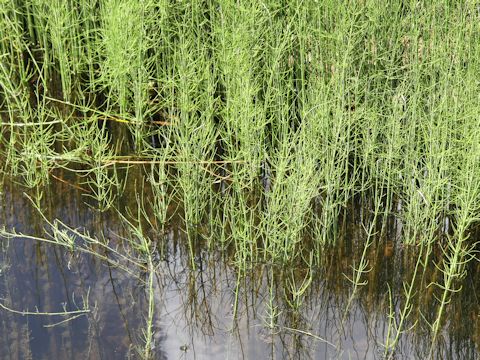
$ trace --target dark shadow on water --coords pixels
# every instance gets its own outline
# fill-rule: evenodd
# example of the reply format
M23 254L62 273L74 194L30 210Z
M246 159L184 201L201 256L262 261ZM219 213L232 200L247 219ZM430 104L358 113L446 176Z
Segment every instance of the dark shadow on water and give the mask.
M392 294L392 303L398 315L403 299L402 283L410 278L413 255L406 249L395 249L394 257L388 243L380 242L370 250L368 255L372 270L366 276L367 284L361 288L354 300L348 314L343 313L353 288L344 275L351 275L351 266L357 263L362 251L362 230L352 221L343 234L351 239L348 246L325 251L323 267L315 268L312 283L294 307L292 303L295 299L289 285L302 282L308 269L286 269L259 263L245 276L240 277L225 255L202 249L197 250L197 268L192 270L183 230L173 222L165 232L156 236L162 253L157 256L154 283L155 316L153 354L159 359L381 359L388 328L388 314L390 310L389 287ZM143 347L143 331L147 317L148 301L141 271L132 268L137 278L91 255L69 251L61 247L29 239L16 238L1 240L0 271L0 302L13 310L35 312L58 312L80 310L88 300L89 312L67 321L64 316L23 315L0 309L0 351L3 359L138 359ZM479 265L472 262L468 277L463 284L465 290L455 296L447 311L446 325L438 345L438 359L478 359L480 342ZM122 240L130 236L113 210L100 215L84 204L84 198L66 184L58 183L50 188L48 196L50 204L45 212L48 218L57 218L72 227L87 231L93 236L102 236L122 248ZM45 223L18 187L8 183L4 186L1 201L1 225L29 235L45 236ZM426 358L430 345L430 335L423 324L403 335L393 359ZM415 321L422 324L434 314L434 290L426 291L416 298L409 326ZM435 277L435 269L428 269L425 276L432 281Z

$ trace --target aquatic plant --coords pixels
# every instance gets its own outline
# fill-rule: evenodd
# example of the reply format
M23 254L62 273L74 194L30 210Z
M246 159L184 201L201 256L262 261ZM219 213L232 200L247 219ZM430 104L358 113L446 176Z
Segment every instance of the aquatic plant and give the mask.
M310 283L310 274L325 263L323 256L329 248L354 246L342 237L349 221L360 218L365 227L361 258L346 282L351 285L345 315L365 284L371 266L369 255L386 236L392 220L398 228L392 249L413 248L416 257L402 294L391 294L392 300L401 299L402 306L389 309L390 328L385 340L385 356L391 356L414 315L412 307L421 292L440 291L436 316L424 316L431 324L433 350L449 303L460 287L469 261L474 261L476 241L471 234L478 225L479 194L479 107L480 33L477 5L471 1L448 3L391 2L383 8L373 1L280 2L272 0L248 3L235 1L87 0L0 0L0 153L2 174L25 186L40 210L46 198L44 189L53 179L69 182L54 173L60 168L82 182L74 186L96 211L117 210L138 241L129 245L146 256L149 272L156 271L152 259L153 240L147 234L148 230L164 234L170 219L180 216L187 239L190 266L195 270L201 247L222 250L237 270L237 282L259 262L281 267L304 266L310 270L304 280L288 279L291 306L298 309ZM96 253L94 247L116 252L97 239L46 217L51 233L48 241L76 251L76 238L84 240L82 251ZM153 302L147 318L145 357L151 356ZM444 279L429 278L427 268L434 262ZM278 313L272 298L268 323L272 329ZM15 231L3 230L4 237L15 237ZM151 273L147 282L150 293L153 288ZM130 210L122 202L133 198Z

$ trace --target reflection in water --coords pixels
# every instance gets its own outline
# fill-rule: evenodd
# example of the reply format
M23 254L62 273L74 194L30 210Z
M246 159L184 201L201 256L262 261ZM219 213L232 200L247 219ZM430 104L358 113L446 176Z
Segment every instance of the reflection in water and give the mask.
M394 316L398 316L403 300L402 283L410 278L415 258L408 249L391 249L386 241L370 250L368 255L372 270L366 275L368 282L354 299L349 314L344 313L352 289L344 274L350 275L352 265L358 261L362 248L361 241L351 241L346 245L325 253L323 268L313 270L312 282L302 297L295 297L295 289L309 274L307 269L283 269L267 264L258 264L248 275L239 277L236 271L221 254L198 249L196 269L192 270L183 231L173 224L163 235L158 235L159 248L154 281L155 316L153 325L154 341L151 349L157 359L331 359L366 359L383 358L383 344L388 335L389 313L394 309ZM89 313L70 318L42 315L21 315L4 310L0 311L0 350L4 359L135 359L141 357L148 306L144 273L137 269L132 269L133 276L94 256L29 239L14 238L1 241L0 274L0 296L2 303L14 310L34 312L76 311L88 304ZM479 265L473 263L463 286L469 290L460 293L449 306L444 334L437 348L438 358L473 359L479 356L480 330L478 292ZM48 218L56 218L93 236L103 237L123 251L129 251L122 241L130 236L114 212L99 215L85 206L81 197L67 185L59 183L52 187L46 214ZM44 236L45 223L16 186L5 185L1 204L2 224L25 234ZM431 340L427 328L420 324L412 331L405 331L393 357L397 359L423 358L427 355ZM417 295L407 328L415 323L424 324L435 315L434 303L435 289ZM434 267L425 271L420 282L427 284L439 276ZM345 234L354 239L362 236L361 229L352 222Z

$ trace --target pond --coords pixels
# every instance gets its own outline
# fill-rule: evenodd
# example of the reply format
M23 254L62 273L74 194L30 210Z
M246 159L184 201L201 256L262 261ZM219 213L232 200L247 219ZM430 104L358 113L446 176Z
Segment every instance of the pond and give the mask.
M148 344L151 357L158 359L379 359L385 357L383 345L389 330L390 313L397 320L402 307L402 285L411 273L408 249L395 249L395 256L391 256L391 250L380 244L369 254L369 271L365 273L365 283L355 297L351 297L353 286L347 278L361 258L362 246L339 246L322 254L324 267L291 269L265 263L256 264L242 276L225 253L198 248L196 253L194 270L191 265L185 231L173 220L163 234L151 234L159 244L154 257L154 275L150 292L147 272L123 260L121 254L129 253L127 238L129 233L116 212L99 213L87 206L80 192L67 183L55 182L47 190L49 207L44 210L45 217L59 220L68 227L90 236L108 239L112 253L98 247L96 255L67 249L31 237L45 238L47 224L20 186L7 181L3 186L1 201L2 225L7 229L15 229L17 235L2 239L0 279L1 326L0 350L4 359L141 359ZM477 264L463 284L465 290L453 299L445 319L446 325L437 346L437 356L447 359L473 359L479 357L480 331ZM422 325L403 334L392 358L397 359L426 358L432 340L427 329ZM435 309L432 291L425 291L413 304L408 328ZM344 234L354 244L362 240L363 231L352 215ZM310 278L309 272L313 272L308 289L297 298L290 289L293 282L298 290L305 279ZM431 278L436 269L429 269L424 276ZM149 306L154 305L153 316L149 317ZM147 328L153 333L147 344ZM395 237L395 223L389 235Z
M317 1L21 0L0 0L0 358L17 359L454 359L480 359L479 256L480 240L480 27L478 5L475 1L396 1L380 7L377 1Z

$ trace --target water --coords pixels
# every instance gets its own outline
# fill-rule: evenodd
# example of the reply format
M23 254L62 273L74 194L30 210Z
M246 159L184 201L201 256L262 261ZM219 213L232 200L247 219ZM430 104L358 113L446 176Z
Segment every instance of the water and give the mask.
M388 326L390 306L395 306L397 317L402 305L402 282L408 278L413 260L406 249L395 249L394 256L389 248L380 244L372 248L369 258L371 271L364 277L368 281L353 302L348 316L343 315L352 287L344 275L351 275L351 266L358 262L362 247L353 240L361 235L362 229L354 221L346 227L344 244L324 254L324 267L314 270L313 283L293 308L294 298L289 289L294 282L299 288L309 269L281 269L268 264L257 264L246 275L239 278L228 254L198 248L195 271L191 268L184 232L174 221L163 234L151 234L158 243L158 253L155 257L153 339L151 349L155 359L381 359ZM144 351L144 333L148 311L147 273L123 261L130 273L112 265L96 256L19 236L11 240L3 239L0 261L0 302L12 311L0 310L0 351L2 359L139 359ZM49 219L59 219L73 228L88 232L92 237L103 235L114 249L129 252L124 240L130 236L115 211L100 214L88 207L77 190L65 183L53 183L45 195L47 204L45 214ZM445 327L438 345L438 358L453 359L474 359L479 357L480 327L478 292L478 269L475 263L463 285L464 289L448 307ZM26 234L45 237L46 224L18 185L5 183L1 197L1 221L5 227ZM418 327L404 333L393 359L425 358L430 346L430 337L423 320L434 314L434 290L422 293L415 301L408 327L418 320ZM83 310L88 312L65 316L32 314ZM105 256L120 262L119 256L99 250ZM431 269L425 276L435 280L435 269ZM393 237L397 231L393 227L390 232ZM389 288L392 294L392 305L389 300ZM13 311L31 313L22 315Z

